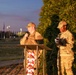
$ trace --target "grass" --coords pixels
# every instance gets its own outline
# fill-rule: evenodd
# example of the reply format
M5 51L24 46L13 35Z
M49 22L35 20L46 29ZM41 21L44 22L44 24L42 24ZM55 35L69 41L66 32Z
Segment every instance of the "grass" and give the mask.
M20 46L18 46L19 42L19 39L4 39L0 40L0 61L6 60L10 60L19 59L23 58L23 48Z
M0 39L0 61L10 60L14 60L23 58L24 55L23 52L24 51L22 47L20 46L19 45L19 40L21 39ZM76 51L75 54L75 59L73 65L73 69L74 75L76 75ZM55 71L53 69L53 73L57 70L55 68ZM55 74L52 74L50 71L51 75L53 75ZM49 64L51 64L50 62Z

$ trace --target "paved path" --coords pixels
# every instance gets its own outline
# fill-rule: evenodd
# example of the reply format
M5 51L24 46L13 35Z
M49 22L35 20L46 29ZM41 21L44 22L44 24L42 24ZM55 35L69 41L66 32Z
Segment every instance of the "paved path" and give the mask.
M18 59L20 60L16 60L4 61L0 61L0 67L1 67L14 64L21 63L23 63L23 59Z
M24 59L18 59L20 60L16 60L4 61L0 61L0 75L24 75L23 60Z

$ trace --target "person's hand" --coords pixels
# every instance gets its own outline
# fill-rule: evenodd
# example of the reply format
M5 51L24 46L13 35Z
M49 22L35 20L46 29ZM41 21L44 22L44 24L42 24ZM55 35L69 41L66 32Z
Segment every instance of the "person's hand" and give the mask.
M29 34L27 33L23 36L26 38L28 38Z
M60 45L60 39L56 38L55 41L56 45Z

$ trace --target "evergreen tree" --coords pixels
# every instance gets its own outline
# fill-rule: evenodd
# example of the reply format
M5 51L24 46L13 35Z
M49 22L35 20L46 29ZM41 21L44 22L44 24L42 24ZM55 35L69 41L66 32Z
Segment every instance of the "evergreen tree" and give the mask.
M51 72L53 70L57 67L53 65L55 65L57 63L55 62L57 57L56 53L57 55L57 50L54 40L59 32L59 30L57 28L59 21L64 20L68 23L68 27L70 31L74 33L74 36L76 36L76 10L75 12L76 6L76 1L74 0L43 0L43 5L41 9L39 21L40 22L38 26L38 29L37 29L44 37L44 42L48 47L52 48L52 51L47 52L46 57L48 63L47 64L47 69L48 75L50 75L50 72L51 73L51 75L54 75L57 73L55 72Z

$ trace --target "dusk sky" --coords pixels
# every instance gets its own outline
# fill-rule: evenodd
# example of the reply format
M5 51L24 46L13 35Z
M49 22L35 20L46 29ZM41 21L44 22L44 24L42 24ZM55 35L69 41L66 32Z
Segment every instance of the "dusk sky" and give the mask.
M5 23L5 29L7 32L7 27L10 26L9 30L10 29L12 31L19 31L20 29L21 27L24 32L26 30L25 26L30 22L34 22L37 26L39 22L39 16L40 10L43 4L42 0L0 0L0 31L3 30L3 26Z

